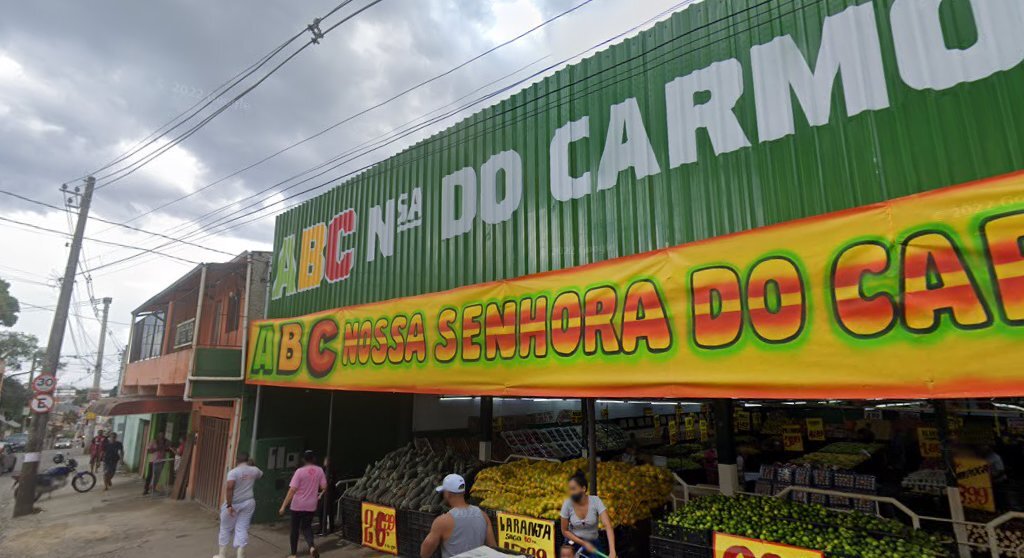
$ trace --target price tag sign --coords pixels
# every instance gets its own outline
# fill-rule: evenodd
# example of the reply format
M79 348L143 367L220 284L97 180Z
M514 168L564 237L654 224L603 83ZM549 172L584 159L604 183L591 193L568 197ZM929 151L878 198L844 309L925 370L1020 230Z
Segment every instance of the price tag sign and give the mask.
M760 429L762 422L762 414L759 412L754 412L752 415L752 427L755 429Z
M362 545L379 551L396 555L398 554L397 535L397 521L395 508L377 505L367 502L362 502Z
M32 389L37 393L51 393L55 390L56 384L56 379L54 375L44 373L34 378L32 382Z
M684 419L684 438L688 440L694 440L697 436L696 422L694 416L691 414L687 414Z
M825 432L823 419L819 418L806 418L807 434L807 439L810 441L825 441Z
M45 393L36 393L29 402L29 407L31 411L37 414L43 414L51 412L54 407L55 403L53 396Z
M984 459L972 458L955 458L956 476L962 502L964 507L991 512L995 511L991 476L988 462Z
M736 430L740 432L745 432L750 431L751 425L751 414L746 411L737 411L735 415L735 422Z
M675 419L671 419L668 424L669 444L676 444L679 439L679 431L678 424Z
M788 452L803 452L804 450L803 437L799 427L786 426L783 433L783 442L784 450Z
M539 558L556 558L555 549L555 531L554 522L505 513L499 511L496 516L497 522L497 546L502 549L509 550L518 555Z
M867 420L883 420L883 414L881 410L875 409L866 409L864 412L864 418Z
M713 554L714 558L824 558L824 553L820 551L807 549L783 544L725 534L714 532Z
M572 411L571 416L571 420L573 424L581 424L583 421L583 415L582 411Z
M1007 418L1007 430L1010 432L1008 433L1017 435L1024 434L1024 418Z
M704 442L708 440L709 438L708 423L706 419L701 418L699 422L698 430L699 428L700 441Z
M941 457L941 444L939 438L937 429L930 427L920 427L917 429L918 435L919 450L922 458L937 458Z
M646 416L652 416L654 415L653 408L649 407L645 407L643 411L643 415Z
M607 406L606 406L601 409L601 417L604 421L605 420L609 419L609 410Z

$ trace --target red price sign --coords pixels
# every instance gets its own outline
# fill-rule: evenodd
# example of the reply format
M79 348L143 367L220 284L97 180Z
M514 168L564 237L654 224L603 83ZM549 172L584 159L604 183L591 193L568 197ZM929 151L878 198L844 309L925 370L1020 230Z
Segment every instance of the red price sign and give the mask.
M964 507L992 512L995 511L991 474L989 465L986 460L974 458L958 458L955 461L957 481L962 502Z
M918 427L918 433L919 451L922 458L928 459L941 457L941 443L939 439L938 433L936 428L926 427Z
M804 452L803 436L802 433L798 427L791 427L787 426L784 430L783 435L783 442L784 450L788 452Z
M396 555L398 554L396 520L396 512L395 508L363 502L362 507L362 544L370 548Z
M824 558L824 553L820 551L807 549L783 544L719 533L714 533L714 558Z

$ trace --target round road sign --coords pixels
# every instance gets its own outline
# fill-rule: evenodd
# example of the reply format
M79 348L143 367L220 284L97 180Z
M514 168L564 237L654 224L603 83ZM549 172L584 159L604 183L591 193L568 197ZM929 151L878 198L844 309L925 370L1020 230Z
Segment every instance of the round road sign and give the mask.
M49 413L53 408L55 404L53 396L45 393L38 393L30 400L29 405L32 412L39 414Z
M33 379L32 384L33 390L38 393L50 393L55 390L56 382L55 376L51 374L41 374Z

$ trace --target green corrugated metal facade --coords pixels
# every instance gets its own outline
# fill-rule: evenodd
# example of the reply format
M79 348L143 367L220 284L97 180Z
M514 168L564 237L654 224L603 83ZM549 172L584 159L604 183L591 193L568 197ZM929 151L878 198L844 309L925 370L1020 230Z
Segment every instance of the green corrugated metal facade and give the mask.
M300 245L303 229L352 207L356 211L355 233L343 240L343 247L355 248L351 277L291 294L274 293L267 316L284 317L575 266L867 204L1024 168L1024 71L1017 48L1024 58L1024 4L1014 0L760 0L706 0L679 12L654 27L546 79L375 166L368 171L277 217L273 282L281 283L282 256L298 267L297 251L281 250L287 236ZM486 224L478 214L469 232L442 240L442 178L464 167L473 168L479 178L489 157L513 149L522 161L522 197L506 221ZM802 75L771 51L754 61L750 49L789 37L817 78L814 87L832 85L827 117L821 119L826 102L818 102L794 88L787 101L792 108L793 132L776 139L781 105L763 101L772 111L758 110L758 97L773 77ZM394 232L393 254L368 260L372 206L381 206L422 187L422 224ZM560 202L551 191L551 148L557 129L588 116L590 135L562 146L569 154L568 176L579 177L590 171L589 195ZM697 162L680 162L680 127L689 129L701 109L689 110L687 120L674 119L681 97L669 108L667 84L710 67L706 77L673 82L691 86L681 100L706 107L739 93L730 118L712 110L695 132ZM634 167L619 173L615 184L599 190L598 177L606 142L629 139L634 161L645 160L650 175L637 180ZM656 174L634 128L608 130L613 107L634 97L658 167ZM857 67L869 67L875 51L880 52L882 90L858 94ZM996 44L1000 68L982 68L968 56ZM932 21L941 22L942 49L924 40ZM824 78L830 61L838 61L839 75L831 82ZM818 125L810 126L807 107L818 114ZM497 200L509 192L498 186ZM960 53L969 58L949 64ZM839 41L844 33L856 41ZM1015 27L1012 37L1000 32ZM759 118L777 125L759 125ZM736 146L744 137L750 146Z

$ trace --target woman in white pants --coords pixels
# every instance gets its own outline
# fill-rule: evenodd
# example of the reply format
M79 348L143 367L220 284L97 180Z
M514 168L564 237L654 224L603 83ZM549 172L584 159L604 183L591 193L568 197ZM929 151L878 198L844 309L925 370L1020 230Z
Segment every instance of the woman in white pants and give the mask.
M221 509L220 515L219 552L214 558L228 558L228 549L231 544L236 550L236 558L245 558L245 547L248 542L248 531L256 504L254 497L253 488L255 481L262 477L262 471L253 465L246 453L240 452L237 457L236 467L228 472L226 487L226 500Z

